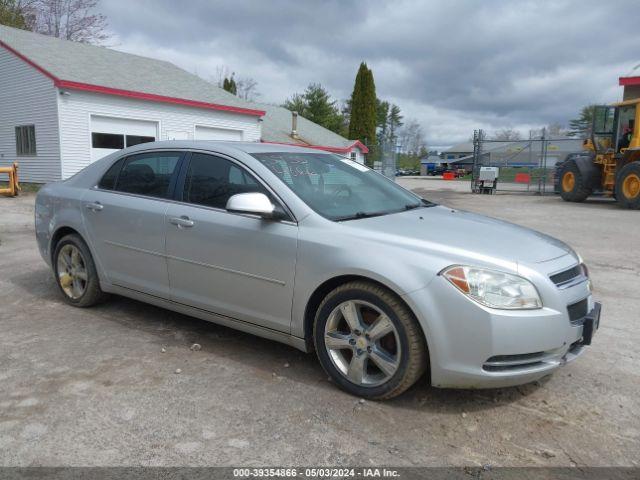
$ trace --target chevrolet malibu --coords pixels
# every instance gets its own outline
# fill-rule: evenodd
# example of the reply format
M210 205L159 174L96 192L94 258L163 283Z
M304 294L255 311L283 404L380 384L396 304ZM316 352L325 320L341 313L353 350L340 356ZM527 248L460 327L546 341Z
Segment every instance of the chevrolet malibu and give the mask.
M121 150L95 162L67 180L46 185L37 195L35 217L37 242L43 259L51 266L62 297L72 306L89 307L115 293L292 345L302 351L315 351L323 368L339 387L362 398L385 399L401 394L425 373L435 387L477 388L511 386L537 380L577 357L590 342L599 323L600 305L593 301L588 271L580 257L567 245L544 234L505 222L431 203L354 161L319 150L259 143L175 141L149 143Z

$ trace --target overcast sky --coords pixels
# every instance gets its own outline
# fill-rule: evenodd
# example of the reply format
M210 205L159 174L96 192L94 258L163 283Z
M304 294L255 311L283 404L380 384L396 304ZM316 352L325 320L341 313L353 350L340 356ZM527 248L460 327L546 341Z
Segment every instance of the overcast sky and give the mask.
M113 36L109 43L120 50L166 60L206 78L216 78L217 67L226 66L237 75L256 79L261 101L280 103L294 92L301 92L310 82L320 82L340 102L350 96L359 62L365 60L374 73L378 97L400 105L404 116L417 119L422 125L429 145L448 145L469 139L475 127L492 131L509 126L526 132L552 122L568 123L584 104L617 101L623 93L617 78L628 73L640 62L637 2L629 1L434 1L400 0L386 1L236 0L230 1L194 0L102 0L101 11L107 16Z

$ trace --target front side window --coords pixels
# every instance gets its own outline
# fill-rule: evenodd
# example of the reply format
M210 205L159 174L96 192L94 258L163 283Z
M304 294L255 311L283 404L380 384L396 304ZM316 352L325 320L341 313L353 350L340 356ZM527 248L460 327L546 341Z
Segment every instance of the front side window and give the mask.
M344 220L389 214L423 206L421 199L375 172L355 162L335 155L310 153L269 153L254 153L253 156L266 166L288 187L311 208L323 216L332 220Z
M256 192L263 193L269 196L268 192L252 175L229 160L211 155L198 153L194 153L191 158L186 177L183 195L183 200L187 202L216 208L225 209L228 199L233 195L240 193L251 193Z
M161 198L169 198L171 194L170 188L173 178L177 173L176 168L182 153L174 152L154 152L130 156L127 158L117 178L114 189L118 191Z
M32 156L36 155L36 148L35 125L26 125L24 126L15 126L16 148L16 152L17 156Z

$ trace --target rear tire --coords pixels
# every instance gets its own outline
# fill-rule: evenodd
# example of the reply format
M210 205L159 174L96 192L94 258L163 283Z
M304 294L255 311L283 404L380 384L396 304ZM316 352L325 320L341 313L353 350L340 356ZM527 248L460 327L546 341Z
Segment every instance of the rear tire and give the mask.
M617 201L622 207L636 210L640 209L640 160L626 164L620 171L617 177L615 193Z
M581 202L587 199L591 194L593 189L578 167L577 162L573 159L568 159L562 166L559 173L559 180L560 194L563 200L573 202Z
M53 256L53 266L56 282L66 302L77 307L90 307L103 301L109 296L101 290L95 265L88 247L82 238L76 234L65 235L57 244Z
M314 330L314 342L319 361L326 372L339 387L351 394L368 399L388 399L401 394L415 383L428 367L427 346L421 329L412 313L396 294L374 283L365 281L354 281L338 287L328 294L319 307L315 317Z

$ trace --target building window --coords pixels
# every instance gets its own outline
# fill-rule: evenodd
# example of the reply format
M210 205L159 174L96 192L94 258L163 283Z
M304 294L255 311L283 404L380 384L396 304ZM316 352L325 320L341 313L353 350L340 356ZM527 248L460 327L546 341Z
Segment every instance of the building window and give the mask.
M35 125L27 125L25 126L15 126L16 142L16 152L17 156L36 156L36 148Z
M149 136L130 135L106 133L92 132L92 148L117 149L122 149L126 147L130 147L136 145L155 141L155 137Z
M92 132L92 148L117 149L124 149L124 135L116 134L104 133Z
M351 151L353 152L350 152L350 159L353 161L357 161L357 153L355 151Z

